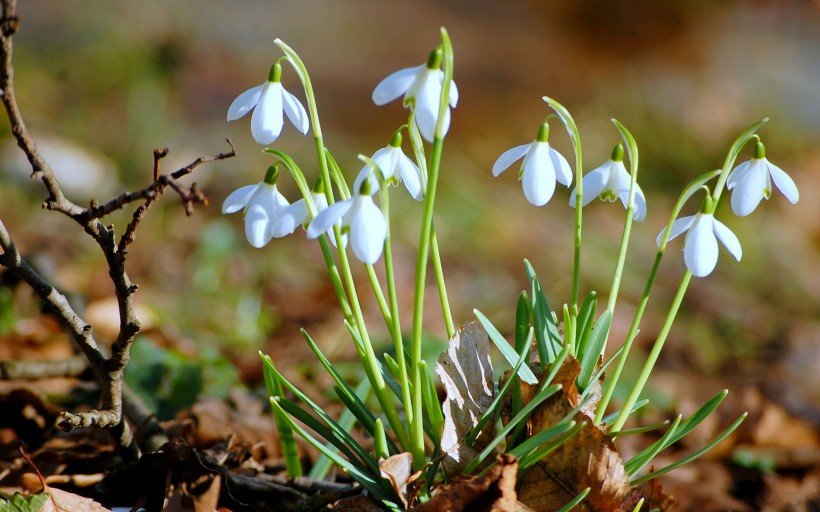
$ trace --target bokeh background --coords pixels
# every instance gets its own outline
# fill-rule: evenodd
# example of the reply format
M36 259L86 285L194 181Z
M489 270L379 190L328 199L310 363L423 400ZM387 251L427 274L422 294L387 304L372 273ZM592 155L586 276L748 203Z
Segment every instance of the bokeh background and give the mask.
M135 348L129 379L154 383L161 415L170 416L202 393L219 395L240 381L253 388L262 376L256 350L269 351L297 379L309 385L313 359L297 331L303 325L341 360L351 353L316 246L301 232L256 251L245 242L240 216L222 217L220 203L235 188L260 181L271 160L251 138L248 119L226 123L227 106L239 93L262 82L279 54L272 39L283 38L307 63L317 94L325 141L351 180L361 167L356 155L374 153L407 118L398 102L378 109L369 99L373 88L387 73L423 62L445 25L454 43L456 80L461 94L444 150L436 222L456 323L468 322L477 307L505 331L512 327L516 295L527 286L522 259L531 259L555 308L570 299L572 222L568 191L560 187L547 207L534 208L525 201L514 171L493 179L491 165L505 149L531 141L548 111L540 97L548 94L570 109L581 131L586 172L604 162L618 139L610 117L629 127L640 148L640 182L650 206L647 221L635 225L612 340L626 331L655 252L654 241L683 185L698 174L720 167L734 137L761 117L772 119L760 132L770 160L792 175L800 190L800 202L793 207L777 191L748 218L735 218L725 203L717 214L739 236L745 253L739 265L723 250L715 273L693 281L651 391L663 407L685 411L723 387L734 389L739 410L746 399L774 401L811 429L820 426L820 157L820 6L810 1L745 1L523 2L467 1L366 2L176 1L21 1L21 28L15 39L17 95L28 126L74 200L105 199L125 189L141 188L150 180L153 148L171 148L162 170L171 171L202 155L227 150L226 136L236 143L238 157L204 167L191 178L201 184L212 203L187 218L171 194L149 213L128 262L132 280L140 284L138 299L146 332ZM33 181L3 122L0 131L0 215L20 248L78 300L103 338L117 323L104 263L92 244L70 221L40 209L44 191ZM608 292L623 221L621 206L595 202L585 209L582 291ZM400 192L392 204L402 306L409 318L419 206ZM670 244L637 344L643 351L653 341L683 271L679 240ZM274 147L290 152L310 177L317 173L312 141L288 125ZM2 329L11 331L36 308L17 291L2 291ZM427 315L433 354L443 333L433 293ZM566 156L572 155L568 137L554 122L550 143ZM296 76L286 67L283 83L302 99ZM286 178L280 186L293 202L298 191ZM127 217L114 215L112 223L122 226ZM751 158L748 147L738 161Z

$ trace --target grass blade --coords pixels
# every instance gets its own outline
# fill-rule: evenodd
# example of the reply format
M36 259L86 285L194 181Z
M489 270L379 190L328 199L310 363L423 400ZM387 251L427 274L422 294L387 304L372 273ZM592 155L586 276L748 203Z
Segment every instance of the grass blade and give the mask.
M475 315L484 328L490 338L511 366L515 367L519 356L516 352L487 318L479 310L475 309L473 311ZM520 365L517 375L525 382L532 385L537 384L538 380L528 366Z

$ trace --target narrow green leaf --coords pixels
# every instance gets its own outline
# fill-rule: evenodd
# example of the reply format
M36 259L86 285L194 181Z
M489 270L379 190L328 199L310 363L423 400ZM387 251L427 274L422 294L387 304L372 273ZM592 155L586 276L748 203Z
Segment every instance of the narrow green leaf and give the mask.
M527 420L532 412L541 403L561 389L561 385L553 385L542 390L534 396L530 402L523 407L521 411L505 426L501 430L497 435L473 461L467 466L463 472L465 474L469 474L473 472L489 454L493 452L498 445L504 440L507 435L514 427Z
M279 435L280 443L285 464L286 472L289 478L301 477L303 473L297 445L292 431L286 422L278 414L274 414L274 420L276 424ZM259 354L263 362L263 373L267 391L269 396L279 396L283 395L282 385L277 377L278 373L275 369L272 359L260 351Z
M611 310L606 309L594 324L588 340L585 344L587 349L582 353L580 364L581 366L581 371L577 379L579 389L584 390L593 382L591 379L594 374L610 328L612 316Z
M712 449L715 446L721 442L739 427L749 413L743 413L733 424L711 442L699 450L680 460L665 467L650 473L634 480L630 481L630 485L634 486L657 477L665 473L673 470L695 460Z
M669 424L669 420L665 420L655 424L642 427L638 427L624 430L616 432L610 432L609 435L613 437L620 437L629 435L640 434L652 431L663 427Z
M597 306L597 292L591 291L584 300L578 313L577 320L576 341L575 339L576 353L580 357L585 353L585 349L594 321L594 316Z
M591 487L588 487L585 489L569 502L557 510L556 512L568 512L582 502L591 491Z
M347 432L342 430L336 422L328 423L323 423L293 402L280 396L270 398L278 401L279 409L283 410L293 418L301 422L338 449L353 464L363 470L368 470L374 473L378 473L378 462L362 447ZM292 419L288 417L288 422L292 424Z
M534 333L534 329L531 326L531 316L530 311L531 307L528 303L527 293L522 291L519 297L516 310L515 333L515 349L519 354L525 345L529 348L527 344L527 336L528 332ZM513 385L511 403L511 413L513 416L518 413L522 406L521 387L518 379L513 379Z
M475 315L484 328L490 338L511 366L515 366L519 356L513 348L509 344L500 333L484 315L475 308L473 311ZM535 384L539 381L529 368L529 366L521 365L517 374L523 381L529 384Z
M424 421L429 422L429 427L425 427L428 435L435 446L439 447L444 426L444 419L436 388L435 382L431 372L429 370L426 361L418 361L421 368L422 386L422 395L427 415Z
M322 480L326 478L332 468L334 463L331 459L320 453L309 472L308 477L318 480ZM351 431L354 426L357 419L350 409L345 409L338 421L339 426L346 431ZM371 390L369 383L365 378L356 386L355 394L362 397L366 402L368 394ZM328 442L325 445L328 450L338 450L332 443Z
M370 475L366 474L347 460L341 457L336 453L329 449L297 424L291 420L286 411L280 406L281 397L272 397L270 401L272 408L282 413L291 428L301 435L305 440L343 469L355 480L379 498L391 501L397 499L392 490L387 489L387 482L382 479L377 480Z
M633 475L641 469L655 457L664 447L664 443L674 436L682 419L682 415L678 415L665 434L661 438L639 454L638 456L634 457L624 464L624 468L628 475Z
M542 444L550 441L554 438L572 429L577 424L573 421L564 423L560 423L537 433L516 446L512 447L508 446L507 453L520 459L536 449Z
M532 295L531 300L533 321L535 329L535 333L539 356L542 367L546 364L551 363L560 348L562 344L558 329L557 324L533 267L528 260L524 259L524 264L530 280L532 289Z
M387 444L387 437L384 428L383 422L377 418L376 420L373 439L374 439L374 445L375 457L378 459L387 459L390 455Z
M611 422L615 420L621 413L621 409L619 409L603 418L601 423L607 425ZM629 413L632 414L638 410L649 403L649 399L642 399L637 401Z

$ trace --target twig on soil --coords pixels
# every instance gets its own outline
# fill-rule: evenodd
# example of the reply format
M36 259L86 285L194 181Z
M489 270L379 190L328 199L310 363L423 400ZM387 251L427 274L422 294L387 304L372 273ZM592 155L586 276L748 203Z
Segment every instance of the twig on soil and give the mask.
M111 346L111 354L107 357L101 350L89 324L85 322L56 288L32 268L21 256L4 224L0 220L0 245L4 251L0 258L0 263L11 270L36 291L42 301L52 306L61 324L87 360L101 388L101 409L77 414L65 413L65 419L58 425L66 431L81 427L96 426L110 428L120 447L133 456L137 456L139 451L127 423L123 421L123 372L129 358L130 347L141 327L134 310L134 295L138 288L129 278L125 268L128 246L135 241L138 226L152 206L169 187L180 197L186 214L191 215L194 203L207 204L207 200L196 184L186 188L177 181L203 164L235 156L235 148L229 139L230 151L211 156L199 157L190 164L170 174L160 174L160 161L168 152L167 148L154 151L153 181L143 189L124 193L101 205L94 201L85 209L65 196L51 167L39 151L27 129L16 100L12 59L12 38L20 24L15 12L16 0L0 0L2 11L0 24L0 98L9 119L12 133L32 168L31 178L41 181L48 195L43 204L44 208L62 213L76 222L98 245L105 258L117 298L120 322L118 336ZM143 201L135 210L122 236L117 239L112 225L105 226L100 219L137 201ZM134 418L137 424L143 424L150 415L141 413L142 418ZM136 405L131 412L140 413Z

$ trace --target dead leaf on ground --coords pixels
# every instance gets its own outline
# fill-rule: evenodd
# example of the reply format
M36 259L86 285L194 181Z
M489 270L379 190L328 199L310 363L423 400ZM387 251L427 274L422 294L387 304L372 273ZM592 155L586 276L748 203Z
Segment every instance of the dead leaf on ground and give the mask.
M442 464L448 471L456 473L468 465L481 451L492 438L494 427L493 422L487 422L471 447L463 441L492 403L494 392L493 370L489 354L489 337L479 322L473 321L463 326L449 342L448 350L440 355L435 371L439 376L445 389L447 397L442 407L445 421L441 442L442 451L447 454Z
M591 510L605 512L626 510L625 502L628 496L634 496L635 490L631 489L621 456L608 435L595 425L589 411L582 408L573 419L584 427L549 455L530 468L519 482L518 496L521 502L536 510L554 510L560 508L587 488L592 489L583 502ZM582 402L575 383L581 367L575 358L568 358L559 369L553 382L562 384L562 392L552 396L536 408L528 422L527 429L528 437L556 425ZM540 385L532 386L522 382L521 386L523 403L528 403L537 392Z
M104 507L94 500L87 498L65 491L59 489L46 486L46 491L49 496L40 512L110 512L110 510Z
M488 470L484 476L476 478L472 477L459 481L455 481L446 487L440 488L429 501L414 508L413 512L460 512L465 510L478 511L505 512L526 512L532 510L519 502L515 490L518 467L517 459L508 455L498 455L497 464Z

